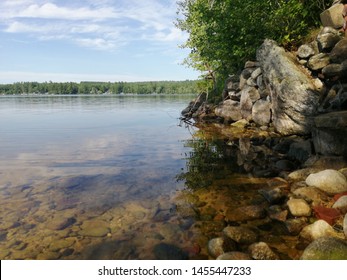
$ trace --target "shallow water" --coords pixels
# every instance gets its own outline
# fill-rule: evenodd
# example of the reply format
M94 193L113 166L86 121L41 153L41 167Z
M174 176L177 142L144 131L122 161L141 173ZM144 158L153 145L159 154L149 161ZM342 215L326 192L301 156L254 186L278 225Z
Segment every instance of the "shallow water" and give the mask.
M226 224L224 217L228 210L259 200L257 190L267 184L267 180L252 178L240 174L234 156L226 157L225 143L205 139L196 129L179 126L179 113L187 104L192 96L30 96L0 97L0 259L186 259L209 258L206 247L208 240L219 235ZM297 251L290 253L293 243L291 239L260 232L272 245L285 254L284 258L296 258Z

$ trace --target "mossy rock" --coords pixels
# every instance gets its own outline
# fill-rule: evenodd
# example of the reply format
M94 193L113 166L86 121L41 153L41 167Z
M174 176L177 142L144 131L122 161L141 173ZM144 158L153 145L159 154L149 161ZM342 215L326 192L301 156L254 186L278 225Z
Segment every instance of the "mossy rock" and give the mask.
M303 260L347 260L347 242L342 239L331 237L324 237L316 240L309 245L305 250L301 258Z

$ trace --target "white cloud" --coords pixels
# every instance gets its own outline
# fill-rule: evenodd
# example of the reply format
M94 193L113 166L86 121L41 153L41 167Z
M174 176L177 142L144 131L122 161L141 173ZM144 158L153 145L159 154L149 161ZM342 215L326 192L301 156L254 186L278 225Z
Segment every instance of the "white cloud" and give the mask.
M33 18L53 19L76 20L81 20L85 19L90 20L104 20L107 18L116 18L120 15L116 13L113 8L108 7L106 8L91 9L88 7L75 8L67 7L60 7L52 3L46 3L42 5L33 4L29 6L25 9L13 15L14 17Z
M103 38L83 38L79 39L76 39L76 41L79 45L84 46L90 48L101 50L111 50L116 48L120 46L118 45L117 45L115 41L111 41L103 39Z
M55 40L59 39L69 40L81 46L101 50L109 50L116 49L128 42L142 40L160 43L177 42L176 46L185 39L183 34L173 26L173 21L176 15L176 0L163 1L155 0L122 0L118 1L104 0L64 1L52 0L48 1L42 0L3 0L0 4L0 28L5 32L23 34L32 38L48 40Z

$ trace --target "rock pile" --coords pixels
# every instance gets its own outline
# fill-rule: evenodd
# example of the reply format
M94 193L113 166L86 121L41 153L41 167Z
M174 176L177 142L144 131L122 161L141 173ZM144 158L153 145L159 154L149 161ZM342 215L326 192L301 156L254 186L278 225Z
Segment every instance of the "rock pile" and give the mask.
M212 119L229 124L242 120L256 125L264 130L272 128L282 136L295 135L304 135L312 137L316 154L331 155L342 155L347 157L347 146L343 139L347 132L347 40L339 30L341 26L341 5L337 0L334 6L321 16L325 26L320 31L315 40L300 46L296 52L288 52L271 40L265 40L261 47L257 50L257 61L247 61L240 75L232 75L226 81L223 93L223 102L214 107L203 102L200 97L181 113L188 117L187 111L195 113L188 115L202 121Z
M224 214L228 226L224 228L219 237L212 238L208 243L208 253L212 258L221 259L249 259L272 260L286 258L281 253L276 242L267 239L261 231L271 230L273 235L280 234L284 236L297 237L296 248L302 248L302 254L295 257L303 259L318 259L322 260L335 259L347 259L347 180L344 174L346 169L339 170L325 170L305 176L289 176L289 178L296 177L296 181L288 179L287 185L282 181L282 185L267 188L258 191L268 203L244 206L244 214L239 214L237 219L229 218L228 213ZM229 212L237 212L239 209L229 209ZM272 222L272 229L269 228Z

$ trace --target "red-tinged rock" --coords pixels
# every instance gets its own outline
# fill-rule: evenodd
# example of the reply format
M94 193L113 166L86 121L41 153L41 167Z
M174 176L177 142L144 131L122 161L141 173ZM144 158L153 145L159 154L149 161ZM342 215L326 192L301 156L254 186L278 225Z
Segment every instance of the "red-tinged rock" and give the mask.
M313 208L315 214L318 219L320 219L324 220L331 225L333 225L338 218L339 218L341 214L339 210L332 208L328 208L321 206L317 206Z
M341 197L347 195L347 192L345 192L337 194L333 197L334 201L336 201Z
M195 244L192 245L186 248L185 247L185 251L187 251L190 257L192 257L198 255L201 251L201 249L199 245L195 243Z

